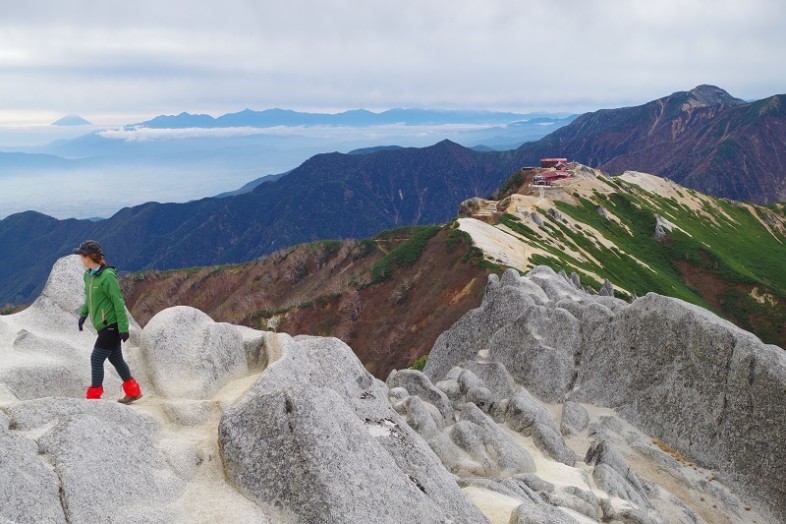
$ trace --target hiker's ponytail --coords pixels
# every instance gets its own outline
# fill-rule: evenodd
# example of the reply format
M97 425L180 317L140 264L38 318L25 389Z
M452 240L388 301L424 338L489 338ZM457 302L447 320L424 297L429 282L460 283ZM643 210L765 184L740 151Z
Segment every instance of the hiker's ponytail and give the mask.
M107 265L107 264L103 255L103 253L98 252L100 253L91 253L87 255L93 262L103 266Z

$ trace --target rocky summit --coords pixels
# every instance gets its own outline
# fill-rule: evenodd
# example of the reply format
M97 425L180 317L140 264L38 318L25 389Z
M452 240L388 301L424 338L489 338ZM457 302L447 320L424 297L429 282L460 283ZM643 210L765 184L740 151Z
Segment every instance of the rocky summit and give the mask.
M370 375L347 345L338 339L265 332L214 321L197 309L180 306L160 311L142 330L134 321L124 353L146 396L130 406L119 404L120 380L108 365L104 401L84 400L94 333L76 331L83 290L78 256L58 260L40 297L27 310L0 318L0 523L160 522L357 523L761 523L786 521L782 444L786 431L786 354L732 325L688 303L652 294L631 301L586 293L578 280L539 266L524 277L512 270L490 278L483 302L438 338L424 371L394 370L384 383Z

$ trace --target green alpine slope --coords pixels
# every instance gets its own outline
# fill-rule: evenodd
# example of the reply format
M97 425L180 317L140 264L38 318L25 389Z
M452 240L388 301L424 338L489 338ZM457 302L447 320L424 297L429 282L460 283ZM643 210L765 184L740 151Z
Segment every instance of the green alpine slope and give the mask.
M612 178L598 171L573 163L570 179L555 182L550 186L533 185L531 178L541 170L524 171L513 176L498 201L470 200L462 205L464 218L459 219L459 227L468 233L489 260L525 271L535 265L544 264L578 274L584 284L598 289L606 278L613 284L617 296L627 298L652 292L675 297L703 306L755 333L766 342L786 346L786 218L783 204L762 206L714 198L682 187L671 181L643 173L631 172Z

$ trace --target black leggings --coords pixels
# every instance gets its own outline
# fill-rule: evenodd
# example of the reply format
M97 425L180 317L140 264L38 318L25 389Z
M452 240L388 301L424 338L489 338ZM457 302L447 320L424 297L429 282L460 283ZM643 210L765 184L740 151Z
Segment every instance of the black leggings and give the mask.
M98 387L102 386L104 375L104 361L108 358L110 362L115 368L124 382L132 378L129 368L122 355L121 340L117 325L113 324L98 332L98 336L91 356L92 378L92 387Z

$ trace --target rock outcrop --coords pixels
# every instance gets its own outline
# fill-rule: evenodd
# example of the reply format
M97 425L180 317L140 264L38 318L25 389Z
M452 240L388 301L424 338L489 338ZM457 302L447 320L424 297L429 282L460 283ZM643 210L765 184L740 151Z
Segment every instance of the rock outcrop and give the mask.
M105 402L83 400L90 377L89 357L96 333L77 331L77 315L83 299L82 272L77 256L59 260L41 297L25 311L0 319L0 522L30 523L49 522L258 522L477 523L488 522L422 438L391 408L386 385L370 376L347 345L336 339L272 334L215 322L192 308L178 307L160 312L143 330L132 321L130 340L123 352L146 395L130 407L113 401L121 386L111 367L107 365ZM444 414L453 413L448 403Z
M289 340L284 356L259 379L237 404L227 409L218 425L221 453L229 478L243 494L265 507L278 508L298 523L393 523L468 523L485 522L484 517L463 495L452 477L429 448L392 408L387 398L388 388L369 374L348 347L339 340L300 336Z
M584 413L575 413L575 402L607 407L697 465L713 471L775 520L786 520L786 473L777 465L786 462L786 448L779 444L786 438L786 353L780 348L762 343L759 339L701 308L652 293L629 304L609 296L591 296L577 289L574 282L541 266L523 278L510 269L500 279L492 275L482 307L468 313L436 341L424 371L429 378L439 382L449 375L449 369L487 358L503 364L516 381L543 400L566 404L561 432L568 435L587 423ZM620 482L620 471L595 465L595 474L608 489L641 505L640 488L631 489ZM537 414L530 414L523 421L537 419Z
M248 374L248 367L245 345L240 331L230 324L214 322L209 316L194 308L177 306L162 311L150 320L143 332L141 349L150 372L150 378L157 392L168 398L208 398L230 380Z
M76 331L77 311L82 301L81 269L75 256L58 261L41 297L25 311L0 318L0 522L30 523L147 522L372 523L497 524L544 522L745 523L783 520L783 454L785 366L783 352L693 306L652 294L628 304L610 295L587 295L576 280L541 267L523 278L512 272L491 278L482 307L468 313L437 341L424 371L395 370L384 383L369 375L347 345L337 339L269 333L215 322L197 310L177 306L159 313L143 330L132 321L130 341L123 350L146 395L130 407L113 402L121 383L108 367L105 401L83 401L95 333Z

